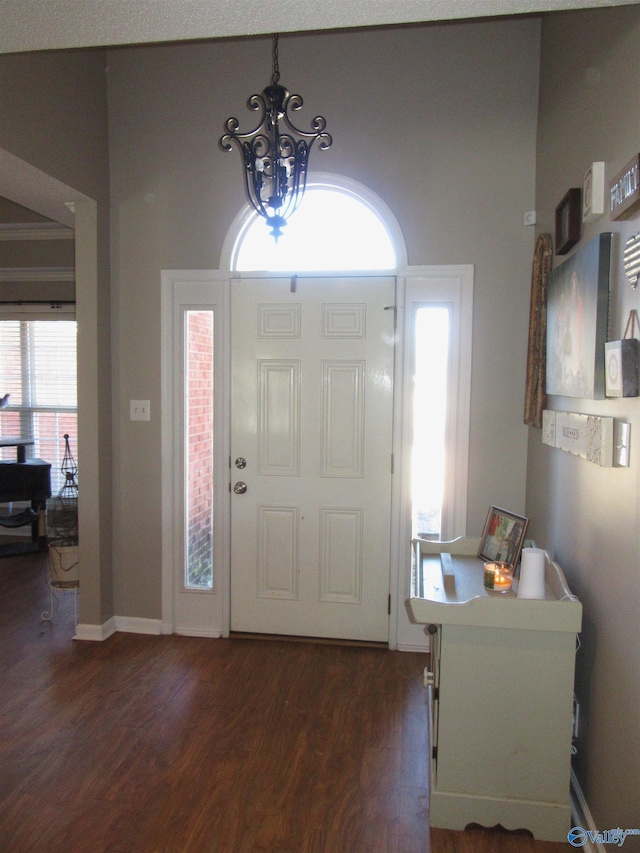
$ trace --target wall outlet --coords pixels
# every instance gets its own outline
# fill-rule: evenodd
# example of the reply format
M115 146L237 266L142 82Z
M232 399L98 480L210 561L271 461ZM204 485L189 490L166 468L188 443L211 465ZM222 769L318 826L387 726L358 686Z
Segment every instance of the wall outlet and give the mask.
M135 421L150 421L150 400L130 400L130 420Z

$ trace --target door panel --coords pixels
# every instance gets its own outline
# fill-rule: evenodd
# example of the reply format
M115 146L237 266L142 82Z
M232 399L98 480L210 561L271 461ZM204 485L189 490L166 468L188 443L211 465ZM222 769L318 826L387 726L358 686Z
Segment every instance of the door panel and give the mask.
M231 584L231 630L238 631L388 641L388 620L393 372L393 311L384 310L395 302L395 278L298 278L296 292L292 292L290 279L243 279L232 284L232 485L246 483L246 491L232 489ZM247 461L244 468L233 467L239 457Z

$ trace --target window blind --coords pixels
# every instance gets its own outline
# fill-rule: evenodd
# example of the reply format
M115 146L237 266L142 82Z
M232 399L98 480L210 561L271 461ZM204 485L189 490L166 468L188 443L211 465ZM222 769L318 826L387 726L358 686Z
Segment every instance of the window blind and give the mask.
M39 458L51 463L52 494L56 495L64 483L64 476L60 470L65 448L64 435L69 434L71 449L77 463L77 325L75 320L39 320L0 319L0 406L0 433L2 437L19 437L32 439L35 443L27 448L27 458ZM15 459L16 451L14 447L0 448L1 459Z

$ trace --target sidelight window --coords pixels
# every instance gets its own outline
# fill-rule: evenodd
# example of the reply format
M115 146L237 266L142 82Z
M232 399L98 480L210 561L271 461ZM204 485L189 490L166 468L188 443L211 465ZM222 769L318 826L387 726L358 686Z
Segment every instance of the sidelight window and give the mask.
M466 534L466 521L471 373L473 287L473 268L468 266L413 268L405 278L404 429L403 444L405 450L403 502L408 538L447 539Z
M186 310L185 315L185 467L185 542L186 548L185 571L185 586L189 589L213 589L213 525L214 489L214 312L210 310Z
M411 451L412 529L412 538L441 539L447 449L446 444L446 425L447 421L450 333L450 306L434 304L414 307L414 315L412 347L413 355L413 439Z

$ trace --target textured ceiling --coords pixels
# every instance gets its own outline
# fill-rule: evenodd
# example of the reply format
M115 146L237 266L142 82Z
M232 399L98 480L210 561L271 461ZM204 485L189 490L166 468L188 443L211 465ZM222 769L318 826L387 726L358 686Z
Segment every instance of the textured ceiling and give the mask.
M584 8L637 4L640 0L320 0L316 2L309 0L20 0L0 0L0 53L53 49L199 39L272 33L383 25Z

